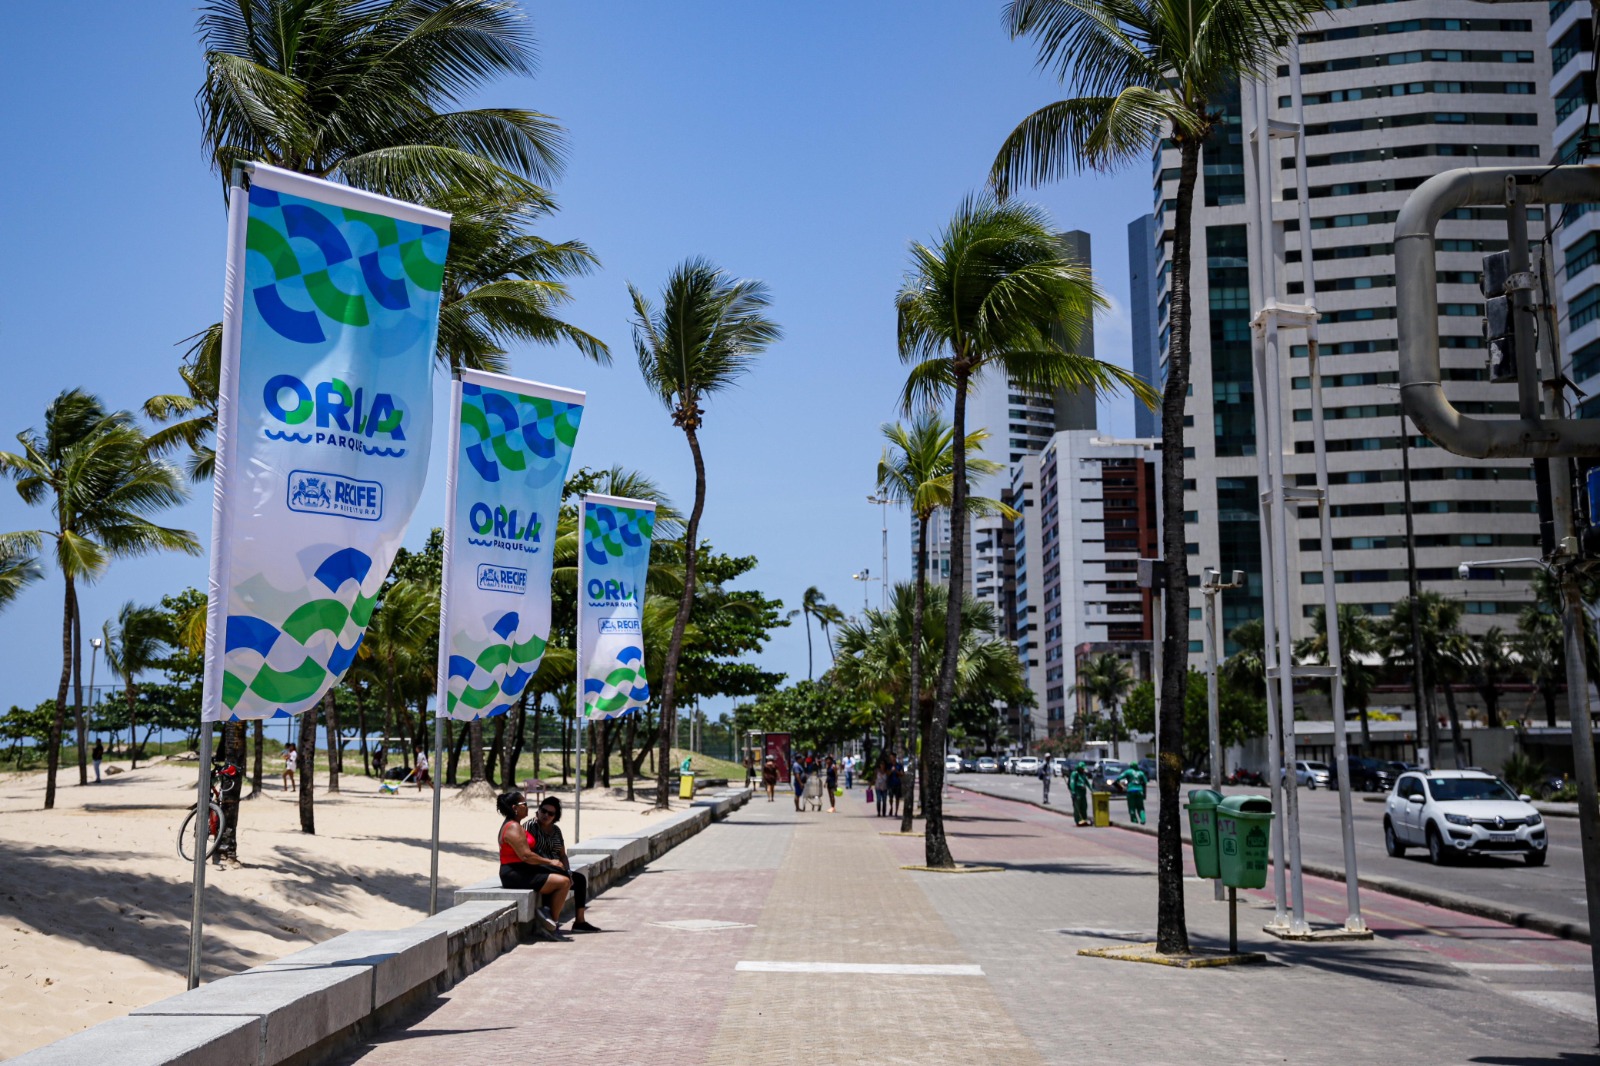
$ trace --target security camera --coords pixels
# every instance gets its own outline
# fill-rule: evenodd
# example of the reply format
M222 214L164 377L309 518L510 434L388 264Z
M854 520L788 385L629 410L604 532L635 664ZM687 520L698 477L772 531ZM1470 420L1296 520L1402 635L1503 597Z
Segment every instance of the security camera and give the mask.
M1467 563L1461 563L1458 568L1459 578L1464 581L1470 579L1471 566Z

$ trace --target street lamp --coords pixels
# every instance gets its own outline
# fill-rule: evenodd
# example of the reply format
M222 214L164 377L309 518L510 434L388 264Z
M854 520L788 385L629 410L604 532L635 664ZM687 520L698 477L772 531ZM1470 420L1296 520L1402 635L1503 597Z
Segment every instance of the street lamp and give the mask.
M883 609L887 611L888 603L888 550L887 505L892 501L886 496L881 496L874 494L869 494L866 498L868 503L880 505L882 521L882 561L881 604Z
M91 716L95 703L95 678L98 653L104 644L104 639L100 637L92 637L90 642L92 650L91 657L90 700Z
M869 610L868 591L867 584L874 580L881 580L870 576L870 569L864 568L862 570L852 575L852 579L863 583L863 609L864 613Z

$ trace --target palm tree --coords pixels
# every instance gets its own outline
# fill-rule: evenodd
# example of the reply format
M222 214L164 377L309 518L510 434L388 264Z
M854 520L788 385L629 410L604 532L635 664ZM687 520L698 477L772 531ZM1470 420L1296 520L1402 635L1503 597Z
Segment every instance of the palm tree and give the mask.
M657 807L669 806L666 783L675 718L678 663L693 603L699 526L704 507L706 486L704 462L698 437L707 398L732 387L765 349L781 337L780 327L764 314L771 301L767 287L760 281L735 279L703 258L691 258L673 270L664 286L659 311L635 286L628 285L633 307L633 339L642 375L647 385L671 412L673 423L685 433L695 469L695 495L684 538L684 584L662 677L659 741Z
M129 749L133 768L137 768L137 750L135 736L136 720L137 679L141 674L157 665L167 647L168 622L166 617L158 607L137 605L129 600L119 609L115 628L109 620L102 626L108 667L122 679L129 717L130 740Z
M1159 138L1168 137L1180 153L1169 286L1169 331L1161 412L1163 547L1168 589L1188 588L1184 523L1184 416L1190 381L1192 209L1202 147L1226 116L1213 102L1237 81L1269 72L1286 41L1324 8L1319 0L1012 0L1003 12L1011 36L1033 38L1040 65L1052 71L1074 95L1029 114L1005 140L992 166L990 181L1002 198L1017 185L1036 186L1082 170L1110 171L1131 163L1145 163ZM1169 953L1189 952L1183 905L1178 798L1184 692L1187 679L1188 594L1166 596L1159 748L1175 757L1164 760L1158 778L1162 814L1159 820L1158 950Z
M1072 688L1073 693L1092 697L1101 707L1105 708L1110 726L1114 758L1120 758L1120 735L1122 731L1117 715L1118 708L1126 698L1134 683L1128 661L1111 652L1103 652L1092 656L1077 667L1078 680Z
M1565 641L1564 626L1560 615L1544 609L1539 605L1531 605L1522 609L1518 618L1518 631L1513 643L1523 669L1533 682L1545 705L1547 726L1552 729L1557 727L1556 695L1565 684Z
M1431 722L1434 716L1433 689L1442 688L1451 725L1453 754L1458 768L1465 765L1458 710L1452 685L1461 671L1464 637L1459 628L1464 609L1460 601L1447 598L1436 592L1424 590L1417 599L1417 616L1423 676L1427 683L1424 688L1425 708L1419 709L1419 729L1424 727L1423 712ZM1412 601L1408 598L1394 603L1384 637L1389 664L1413 670L1417 668L1411 637Z
M927 740L932 710L922 702L922 618L927 578L927 535L929 522L939 509L950 509L953 488L954 432L949 423L935 411L921 413L910 426L886 423L880 428L889 442L878 464L878 492L893 503L909 505L917 524L915 597L910 666L911 750L916 751L918 735ZM968 478L997 474L1003 467L997 462L976 457L989 435L981 428L966 436ZM1019 513L999 502L985 497L968 497L965 510L970 517L1002 516L1013 520ZM912 831L912 810L916 796L914 779L906 787L907 802L902 820L902 832ZM943 752L933 753L925 742L920 759L924 783L927 778L927 761ZM913 763L912 778L918 776Z
M184 492L178 471L148 454L146 438L126 412L108 413L99 398L75 388L62 392L46 409L44 433L29 429L17 434L20 452L0 452L0 473L12 479L24 503L49 505L55 526L19 535L42 544L45 538L54 539L56 562L64 578L62 630L63 660L47 762L45 809L53 809L69 680L75 682L80 784L88 783L81 689L81 638L76 586L100 578L112 560L172 549L198 555L200 548L192 533L156 525L146 516L182 501Z
M830 634L830 629L835 626L842 625L847 619L846 613L839 607L830 603L823 603L813 611L817 618L818 624L830 652L830 663L837 663L837 654L833 639Z
M911 247L912 266L896 299L898 347L902 361L912 365L901 400L906 411L953 402L950 586L964 588L967 483L966 406L969 387L987 373L1003 374L1019 389L1038 392L1092 390L1099 393L1125 385L1144 398L1154 394L1130 372L1072 350L1095 309L1105 305L1086 266L1065 258L1044 212L1028 205L1002 205L987 197L969 197L932 245L917 243ZM942 753L954 693L959 635L954 629L946 635L927 747ZM926 790L926 864L937 867L953 866L942 819L942 760L931 760Z
M531 110L500 108L451 110L498 75L531 76L536 66L533 36L519 5L510 0L210 0L202 9L196 28L204 49L205 81L196 98L203 127L203 142L216 170L226 178L238 162L258 161L407 200L423 200L458 190L491 197L507 190L531 191L560 172L564 153L562 129L548 116Z
M1265 698L1266 665L1264 658L1264 625L1262 619L1249 619L1235 627L1228 635L1238 650L1222 662L1221 670L1231 682L1258 698Z
M1336 618L1342 662L1339 666L1346 708L1353 706L1359 713L1361 729L1361 752L1370 751L1371 743L1368 713L1372 692L1376 684L1376 673L1366 660L1378 651L1378 635L1370 614L1356 604L1342 603L1337 605ZM1295 643L1294 654L1298 660L1328 664L1328 639L1325 607L1317 606L1313 616L1313 635Z
M1465 650L1464 663L1468 680L1478 692L1485 705L1486 723L1489 728L1500 728L1502 724L1498 705L1502 687L1519 672L1519 664L1511 653L1511 643L1501 627L1495 626L1474 638L1470 638Z
M806 589L802 596L802 605L800 609L790 611L787 616L791 620L797 616L803 616L806 628L808 656L808 680L814 679L813 654L810 625L812 617L818 615L820 607L827 606L826 598L815 585Z
M27 533L0 535L0 610L10 604L26 586L39 579L42 573L36 554L41 542L37 536Z

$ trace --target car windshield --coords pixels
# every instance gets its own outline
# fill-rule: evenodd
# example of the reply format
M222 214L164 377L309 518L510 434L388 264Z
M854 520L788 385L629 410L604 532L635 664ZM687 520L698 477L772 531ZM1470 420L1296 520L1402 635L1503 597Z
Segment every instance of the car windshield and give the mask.
M1519 798L1504 784L1497 779L1487 778L1428 778L1428 788L1435 801L1483 800L1488 801L1515 801Z

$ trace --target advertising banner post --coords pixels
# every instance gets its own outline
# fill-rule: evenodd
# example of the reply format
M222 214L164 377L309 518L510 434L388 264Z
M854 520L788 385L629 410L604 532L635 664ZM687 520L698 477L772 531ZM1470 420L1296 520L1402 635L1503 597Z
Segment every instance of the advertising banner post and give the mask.
M581 500L577 636L579 738L589 722L623 716L647 708L649 695L642 627L642 613L656 513L654 502L588 493ZM581 793L575 795L574 835L576 840L581 826Z
M450 215L258 163L246 163L231 175L217 422L197 803L202 812L208 805L212 723L297 715L314 708L351 665L426 480L432 424L432 378ZM207 818L197 816L188 987L198 986Z
M434 819L430 882L430 913L436 912L440 791L439 770L446 716L463 722L505 714L514 706L542 661L550 632L553 553L562 492L585 404L584 392L479 371L463 370L453 384L446 493L435 738Z

